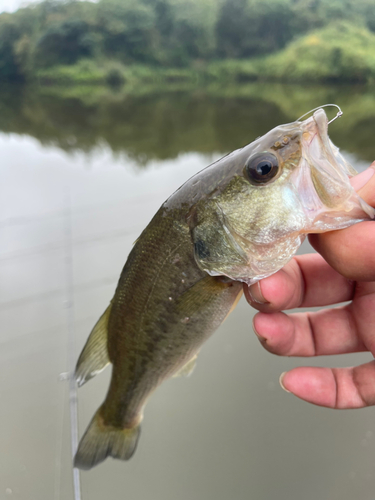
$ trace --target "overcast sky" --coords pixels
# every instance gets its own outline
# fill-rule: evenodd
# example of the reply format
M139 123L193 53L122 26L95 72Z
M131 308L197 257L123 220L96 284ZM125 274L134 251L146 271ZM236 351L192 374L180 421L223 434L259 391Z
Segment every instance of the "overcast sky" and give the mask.
M21 5L26 4L31 2L25 2L25 0L0 0L0 13L4 11L11 12L12 12L18 9Z
M5 11L8 12L12 12L16 11L19 7L27 5L36 1L34 0L0 0L0 13ZM94 1L98 1L96 0L91 0Z

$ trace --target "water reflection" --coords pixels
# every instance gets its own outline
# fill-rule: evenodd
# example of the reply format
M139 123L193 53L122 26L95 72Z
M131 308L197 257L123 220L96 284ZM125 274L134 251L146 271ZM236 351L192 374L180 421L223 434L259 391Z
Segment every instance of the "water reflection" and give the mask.
M62 89L20 86L0 87L0 131L31 135L45 145L55 145L68 152L83 151L87 153L104 144L108 145L115 155L125 155L133 159L141 166L145 166L153 159L171 159L183 152L224 153L246 144L276 125L293 120L310 109L325 103L334 102L340 105L344 112L344 118L334 124L330 130L331 138L337 145L363 159L369 161L375 157L375 145L372 139L372 132L375 126L375 96L370 89L359 87L305 87L277 84L252 84L234 88L210 87L198 89L168 91L155 88L148 92L140 90L128 93L124 91L116 92L100 87L88 89Z

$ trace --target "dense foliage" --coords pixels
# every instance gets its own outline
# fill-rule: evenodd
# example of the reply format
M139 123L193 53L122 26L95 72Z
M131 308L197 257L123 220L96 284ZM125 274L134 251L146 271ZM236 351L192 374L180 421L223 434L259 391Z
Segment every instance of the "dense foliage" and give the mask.
M198 71L210 62L226 59L239 60L262 57L281 50L290 44L290 52L283 57L291 61L297 57L292 70L300 77L298 70L300 52L296 52L294 40L312 31L326 27L339 20L349 20L367 35L375 29L375 2L371 0L101 0L97 3L73 0L45 0L40 3L19 10L13 14L0 14L0 78L11 80L27 79L39 74L51 74L51 68L72 66L77 64L79 68L87 68L87 61L93 61L99 70L90 72L113 83L120 83L125 78L123 69L135 64L158 68L192 68ZM352 45L349 39L335 53L338 64L348 64L347 70L340 73L341 78L352 74L351 65L356 56L347 57L346 50ZM337 33L327 34L324 44L332 44ZM285 69L279 69L278 74L285 79ZM358 69L364 73L368 70Z
M292 43L282 52L276 55L269 56L266 61L261 62L261 71L264 78L281 80L285 81L290 80L295 81L308 80L312 82L337 82L364 83L368 81L375 81L375 34L347 22L337 22L331 26L312 33ZM299 60L298 66L293 62Z

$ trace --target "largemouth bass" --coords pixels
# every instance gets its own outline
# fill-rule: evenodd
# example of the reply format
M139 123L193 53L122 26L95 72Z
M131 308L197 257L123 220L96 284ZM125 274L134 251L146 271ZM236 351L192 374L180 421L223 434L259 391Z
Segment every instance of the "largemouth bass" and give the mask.
M125 460L132 456L137 445L144 408L150 394L166 379L179 373L190 374L201 346L218 327L235 306L242 293L244 283L249 285L276 272L288 262L298 249L307 233L315 233L344 228L361 221L374 217L374 210L356 194L348 179L357 173L344 159L328 137L328 121L324 110L318 109L311 118L277 127L248 145L227 155L191 178L164 203L136 242L124 267L113 299L93 330L79 358L76 370L77 383L81 385L112 363L113 371L108 393L82 438L75 459L75 467L88 470L109 456Z

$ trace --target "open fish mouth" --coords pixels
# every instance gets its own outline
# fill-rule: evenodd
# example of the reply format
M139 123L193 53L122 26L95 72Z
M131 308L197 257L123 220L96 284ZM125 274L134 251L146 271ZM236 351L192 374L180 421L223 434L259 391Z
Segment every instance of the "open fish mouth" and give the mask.
M328 136L328 120L325 112L320 107L312 116L301 123L302 135L302 158L299 166L292 175L292 181L299 194L308 224L305 231L315 233L344 228L358 222L375 217L375 210L360 198L351 185L350 178L357 174L356 170L343 158L338 149L331 141Z

